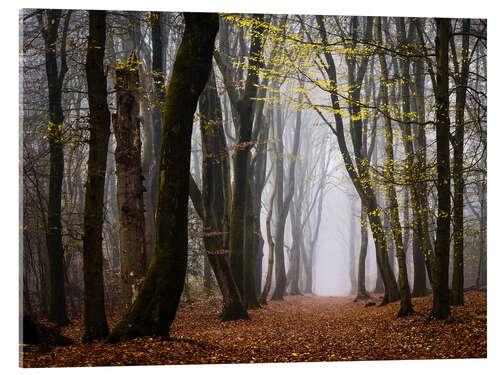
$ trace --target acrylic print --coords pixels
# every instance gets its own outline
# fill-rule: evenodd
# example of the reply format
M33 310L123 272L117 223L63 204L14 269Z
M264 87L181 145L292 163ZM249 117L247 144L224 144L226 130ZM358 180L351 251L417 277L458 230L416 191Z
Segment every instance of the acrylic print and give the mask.
M309 362L424 359L485 358L487 317L486 269L487 20L416 17L255 14L100 10L21 9L20 14L20 123L22 139L20 367L50 367Z

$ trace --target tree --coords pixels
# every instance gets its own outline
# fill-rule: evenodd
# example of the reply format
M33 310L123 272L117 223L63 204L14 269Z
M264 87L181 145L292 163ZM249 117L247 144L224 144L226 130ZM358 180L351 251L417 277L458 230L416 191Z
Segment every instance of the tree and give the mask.
M453 262L452 292L451 301L453 305L464 305L464 261L463 257L464 247L464 170L463 166L464 162L464 143L465 109L470 60L469 51L469 44L470 22L469 18L462 21L462 48L460 56L461 65L458 61L457 53L453 36L451 39L452 53L457 83L455 118L455 134L452 139L453 151L453 180L454 184L453 201L453 247L454 251Z
M187 203L189 187L189 166L193 117L199 97L209 77L215 38L218 30L218 14L184 13L185 25L182 41L177 54L167 93L164 109L162 140L159 170L159 184L155 232L155 244L152 259L141 290L135 301L107 338L106 342L115 342L147 335L154 335L169 338L170 328L175 316L185 279L187 255Z
M348 174L355 188L366 207L370 225L375 242L377 263L385 287L382 305L399 299L399 292L393 271L390 266L387 251L387 242L380 217L380 211L369 172L367 155L363 153L362 144L360 94L361 84L366 71L368 60L367 56L362 57L361 62L357 68L351 56L349 82L352 88L349 92L349 102L351 109L351 119L354 118L351 128L351 137L353 141L355 158L354 163L347 147L344 132L344 126L337 90L337 76L335 64L331 53L328 49L328 43L326 31L322 16L316 16L326 61L326 71L329 81L328 91L330 95L336 126L331 128L337 138L341 154ZM367 42L371 37L371 30L373 23L373 18L368 19L364 38ZM357 22L351 26L353 30L358 30ZM355 36L353 40L358 40Z
M450 130L449 109L448 65L449 57L448 51L450 36L450 20L439 18L435 20L437 28L435 43L436 60L437 64L435 93L436 111L436 135L437 165L437 192L438 196L436 242L432 270L433 304L431 317L439 319L447 319L450 315L450 302L448 284L448 275L450 240L450 216L451 212L450 195L450 177L449 134Z
M82 340L88 342L94 339L104 339L108 334L108 329L104 304L103 258L102 249L103 209L104 190L107 162L108 142L110 134L110 115L107 102L107 84L104 69L104 56L106 36L106 11L89 11L89 31L87 57L85 64L89 99L90 125L89 158L88 162L87 185L85 193L84 226L83 246L84 252L84 320L85 331Z
M245 225L248 182L248 171L253 121L255 112L255 106L252 99L256 97L259 78L259 70L262 64L261 54L264 42L262 38L263 32L263 15L258 14L252 16L251 44L248 61L248 71L242 94L238 94L232 85L232 75L228 64L219 53L215 54L217 63L223 75L225 85L230 99L237 136L236 140L237 146L233 156L234 177L230 216L230 232L229 253L232 272L245 306L247 302L245 291L246 279L249 275L245 271L245 251L253 250L245 245Z
M45 43L45 67L48 81L49 99L49 115L48 134L50 158L49 193L47 218L47 227L46 238L49 257L50 291L49 320L62 325L68 324L69 320L67 316L64 274L64 250L62 242L61 203L61 196L64 166L63 142L64 118L62 103L62 85L67 71L66 56L66 41L71 11L66 11L62 27L62 42L58 43L58 32L62 16L62 10L51 9L53 10L39 10L37 14L40 30ZM57 56L57 44L60 44L60 60L58 64Z
M413 313L411 301L411 294L407 275L405 249L403 243L402 233L399 215L399 210L394 181L394 158L393 131L390 116L384 116L385 124L386 150L386 160L387 194L389 199L391 227L397 256L399 270L398 274L401 302L400 309L397 316L404 316ZM381 71L381 78L380 87L383 106L388 109L389 98L387 86L388 86L388 78L387 65L384 54L380 53L379 56ZM377 16L376 23L376 37L378 45L382 44L381 18Z
M208 259L213 270L223 297L223 306L222 321L249 318L242 303L241 296L233 278L227 257L227 233L229 229L229 205L231 194L229 178L229 157L223 128L222 113L214 74L212 70L208 83L199 99L200 117L200 124L203 158L201 203L200 212L203 222L204 244ZM191 184L195 184L194 179Z
M129 307L136 297L144 277L146 268L145 231L144 203L143 196L144 190L141 163L141 138L139 114L139 98L140 94L139 67L136 50L133 50L127 62L117 67L116 74L117 111L113 116L113 126L116 143L115 158L117 181L117 197L119 217L120 247L120 258L122 289L125 309Z

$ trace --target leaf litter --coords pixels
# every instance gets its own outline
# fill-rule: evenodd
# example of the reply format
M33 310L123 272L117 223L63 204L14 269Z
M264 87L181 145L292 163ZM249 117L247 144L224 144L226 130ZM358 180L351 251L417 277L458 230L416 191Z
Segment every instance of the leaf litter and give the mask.
M195 364L256 363L342 361L465 358L485 358L487 354L486 334L487 321L486 292L470 291L465 294L465 306L452 307L453 321L437 321L428 319L432 304L432 296L413 298L415 314L407 317L396 318L399 307L399 301L379 307L380 295L373 295L370 300L353 302L353 297L322 297L309 294L300 296L288 296L282 301L271 301L259 309L249 311L250 320L223 322L218 318L222 302L221 297L214 297L179 308L171 330L172 341L164 341L156 337L144 337L117 344L107 344L97 341L90 343L55 347L47 353L35 349L22 353L22 367L64 367ZM79 342L84 332L82 318L73 320L73 325L60 329L63 334ZM107 317L110 328L118 322L120 314ZM378 302L366 308L367 302Z

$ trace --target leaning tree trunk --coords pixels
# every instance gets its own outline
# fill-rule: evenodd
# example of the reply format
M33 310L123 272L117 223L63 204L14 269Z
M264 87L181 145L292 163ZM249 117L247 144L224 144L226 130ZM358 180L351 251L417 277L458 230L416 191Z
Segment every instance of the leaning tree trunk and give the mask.
M119 212L120 234L120 258L122 289L125 309L128 309L137 296L146 271L145 234L145 225L144 208L141 159L141 142L139 112L139 67L136 53L134 49L124 66L116 69L117 111L113 116L113 125L116 144L115 157L117 180L117 199Z
M336 89L329 90L332 107L335 112L334 117L336 126L334 132L337 138L339 147L346 170L361 199L366 206L372 233L375 241L377 264L384 283L384 296L382 305L399 299L399 292L394 273L390 266L387 251L387 243L380 217L378 204L371 178L369 165L367 157L362 151L362 140L360 108L360 88L366 69L368 61L368 57L363 57L357 69L353 61L349 62L349 81L354 84L355 89L349 91L349 102L351 106L354 126L351 127L351 138L353 142L356 165L349 152L345 138L343 118L340 114L340 103ZM324 55L327 63L326 72L333 88L337 87L337 76L335 64L332 54L325 51ZM327 35L322 15L316 17L323 46L328 46ZM371 27L374 20L369 18L367 25ZM365 39L370 39L370 33L365 32ZM357 25L353 25L353 29L358 29ZM353 71L358 70L356 75Z
M64 167L64 156L63 152L64 140L63 134L64 130L64 118L62 106L62 84L67 70L65 44L69 20L69 14L66 15L63 30L62 44L60 53L61 57L60 68L58 69L57 53L58 31L61 18L61 10L40 10L38 16L40 27L45 43L45 64L48 83L49 103L49 119L48 130L50 170L49 177L49 191L47 213L47 228L46 237L48 253L50 283L49 320L61 325L65 325L69 323L67 315L64 276L64 251L62 241L61 206L61 197ZM43 18L43 12L47 14Z
M450 216L451 212L450 195L450 170L449 137L450 126L449 113L448 68L448 50L450 35L450 19L436 19L437 28L435 44L436 59L437 65L435 98L436 104L436 136L437 158L437 175L438 211L436 237L436 243L432 268L433 305L431 317L444 320L450 316L450 302L448 285L450 241Z
M110 115L107 102L107 82L103 66L106 36L106 11L89 11L89 39L86 64L86 72L89 100L90 128L89 153L87 181L85 195L83 249L84 273L84 322L85 330L82 341L88 342L94 339L104 339L108 334L108 327L105 313L102 242L104 191L107 162L108 144L110 133Z
M211 13L184 13L185 25L183 38L178 50L168 90L165 104L159 172L159 184L156 219L155 245L151 262L142 288L133 304L108 337L106 342L115 342L142 336L152 335L169 338L171 325L175 317L185 280L187 261L187 213L189 186L189 173L193 117L199 97L208 79L211 66L215 39L218 29L218 15Z

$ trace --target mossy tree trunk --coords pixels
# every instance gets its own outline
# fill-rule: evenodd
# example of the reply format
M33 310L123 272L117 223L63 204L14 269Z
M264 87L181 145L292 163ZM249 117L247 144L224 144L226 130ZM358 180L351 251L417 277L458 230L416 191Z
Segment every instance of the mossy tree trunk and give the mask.
M437 205L437 217L436 244L432 266L433 308L430 316L437 319L447 319L450 315L450 302L448 285L450 242L450 216L451 212L450 191L450 157L449 146L450 142L449 97L448 65L449 57L448 53L450 34L450 19L436 19L437 30L435 44L436 61L437 65L435 94L436 110L437 185L438 200Z
M49 276L50 283L49 288L49 320L60 325L65 325L70 322L67 316L64 275L64 250L62 242L61 197L64 168L64 116L62 106L62 84L67 71L66 58L66 41L71 11L66 12L62 28L62 41L58 41L62 14L61 10L52 9L50 10L38 10L37 15L41 33L45 43L45 65L48 83L49 105L49 119L48 130L50 171L49 176L49 192L47 212L47 228L46 237L48 254ZM57 57L59 52L60 58L59 64Z
M116 342L143 336L152 335L169 338L171 325L175 317L179 302L184 286L187 262L187 212L189 188L189 171L193 117L199 97L208 80L211 67L215 39L218 29L218 15L211 13L184 13L185 26L182 40L175 61L164 108L162 140L159 169L159 184L156 217L155 245L151 262L138 297L107 338L106 342Z
M102 242L104 192L107 162L108 144L110 133L110 116L107 100L107 82L104 70L104 56L106 36L106 11L89 11L89 38L86 63L86 71L89 101L90 125L89 155L87 181L85 195L83 249L84 273L84 324L85 330L82 341L87 342L97 339L104 339L108 334L108 327L105 312Z

